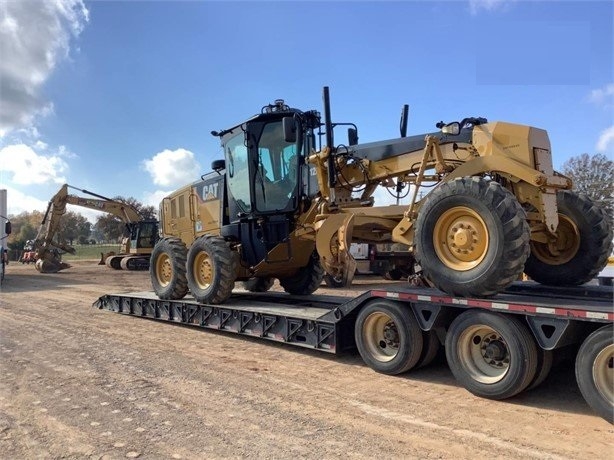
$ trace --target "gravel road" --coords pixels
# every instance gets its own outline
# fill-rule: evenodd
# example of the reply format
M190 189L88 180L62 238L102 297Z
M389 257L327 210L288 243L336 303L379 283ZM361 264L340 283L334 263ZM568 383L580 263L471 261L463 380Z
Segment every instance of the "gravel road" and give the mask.
M356 352L336 356L275 343L126 316L92 308L92 303L102 294L150 289L148 273L115 271L91 262L80 262L60 274L40 275L32 266L10 263L0 295L0 457L9 459L34 458L148 458L155 459L240 458L488 458L587 459L610 458L614 451L614 427L592 413L579 393L570 364L563 362L539 388L500 403L474 397L456 383L442 358L430 366L399 377L379 375L364 365ZM377 278L362 277L346 295L351 295L382 283ZM339 293L323 288L322 293Z

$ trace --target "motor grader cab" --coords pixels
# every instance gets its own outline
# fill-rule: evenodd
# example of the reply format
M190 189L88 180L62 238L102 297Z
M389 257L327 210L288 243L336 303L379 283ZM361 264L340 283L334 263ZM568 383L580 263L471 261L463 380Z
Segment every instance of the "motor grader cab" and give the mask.
M160 206L163 238L152 253L151 281L160 299L181 299L189 290L200 303L221 303L229 297L236 280L243 280L250 291L265 291L276 277L287 292L307 295L316 289L322 277L322 266L330 276L349 284L357 266L349 250L351 243L400 243L409 246L417 263L416 269L427 282L451 294L463 296L489 296L498 293L524 273L539 282L556 285L576 285L590 280L605 264L611 249L612 229L603 212L586 197L571 191L572 181L553 170L548 133L538 128L471 117L458 122L436 124L439 131L423 135L406 137L406 116L400 138L358 145L357 128L351 124L346 145L334 145L334 128L346 124L332 122L328 88L324 88L324 123L317 111L302 112L277 101L244 123L212 134L220 137L225 158L212 163L215 172L165 198ZM380 187L410 191L410 204L375 207L373 193ZM431 186L430 192L418 200L426 185ZM316 138L325 137L325 145L316 145Z
M71 266L61 261L62 252L75 253L73 248L55 240L62 217L66 211L66 205L69 204L108 213L118 217L125 223L125 234L121 243L119 254L102 255L107 266L114 269L145 270L149 268L149 257L158 235L158 222L153 220L145 220L136 208L125 202L114 200L92 192L64 184L50 201L37 235L32 244L36 269L42 273L55 273ZM69 188L78 190L95 198L77 196L68 193Z

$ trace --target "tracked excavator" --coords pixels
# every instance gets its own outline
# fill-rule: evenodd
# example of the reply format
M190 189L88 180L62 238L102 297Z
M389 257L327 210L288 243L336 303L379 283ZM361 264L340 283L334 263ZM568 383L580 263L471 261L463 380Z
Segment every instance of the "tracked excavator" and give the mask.
M612 249L612 228L603 211L584 195L573 192L571 180L554 170L548 133L539 128L469 116L454 122L436 124L437 131L407 137L407 108L402 113L400 138L360 144L355 124L332 122L329 91L325 86L323 93L324 118L317 110L304 111L288 107L282 99L263 107L260 113L235 126L211 133L220 138L225 157L212 163L213 172L167 196L160 205L161 237L152 252L150 272L153 289L160 299L182 299L189 291L199 303L219 304L228 299L237 280L254 293L268 290L276 277L287 293L305 295L316 291L325 272L349 284L357 266L349 250L351 243L401 243L407 245L414 256L417 279L454 296L489 297L503 290L524 273L539 283L550 285L577 285L587 282L603 268ZM380 187L411 192L408 205L375 206L373 194ZM349 125L347 143L335 144L334 129Z
M114 269L145 270L149 269L149 258L158 236L158 222L154 220L145 220L136 208L124 202L111 199L95 193L64 184L50 201L37 235L32 244L36 259L35 266L40 273L55 273L71 266L61 261L61 251L74 253L74 248L53 240L58 230L62 215L66 212L66 204L83 207L111 214L121 219L126 225L126 232L122 240L119 253L109 255L104 262L109 267ZM69 187L95 198L82 197L68 193Z

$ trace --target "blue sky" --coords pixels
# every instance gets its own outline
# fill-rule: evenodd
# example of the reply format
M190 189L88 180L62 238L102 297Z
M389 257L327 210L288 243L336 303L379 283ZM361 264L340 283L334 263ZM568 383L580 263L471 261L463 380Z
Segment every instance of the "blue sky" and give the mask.
M209 131L229 127L260 111L261 107L280 97L296 108L322 110L321 93L323 85L330 86L334 121L357 123L361 143L397 137L401 104L410 104L409 134L432 132L435 123L475 116L536 126L549 131L556 168L572 155L602 153L614 158L614 2L490 0L435 2L407 1L277 2L131 1L31 0L0 0L0 188L7 188L9 214L43 208L63 182L107 196L131 196L155 207L164 195L208 172L212 160L222 156L218 141ZM73 208L92 219L95 214Z

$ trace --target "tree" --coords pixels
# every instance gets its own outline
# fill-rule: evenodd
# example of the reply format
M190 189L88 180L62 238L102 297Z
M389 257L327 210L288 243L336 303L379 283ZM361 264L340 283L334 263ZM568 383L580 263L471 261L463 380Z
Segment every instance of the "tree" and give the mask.
M110 214L106 213L99 216L94 226L95 232L101 234L104 240L109 241L118 241L125 233L125 224L120 218ZM135 208L145 220L156 220L156 209L152 206L146 206L141 203L132 197L126 198L119 196L113 198L113 200L123 202L128 204Z
M574 189L579 192L584 193L605 211L610 221L614 218L614 162L608 159L605 155L599 154L591 156L586 153L579 156L572 157L563 164L563 173L572 179Z
M72 211L67 211L61 218L59 227L55 239L57 241L61 241L66 240L72 245L74 241L80 238L87 239L89 236L91 229L91 223L82 215Z

